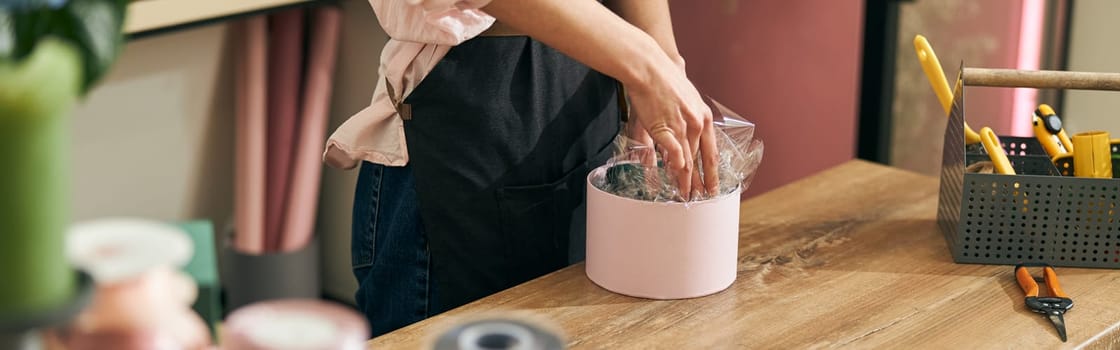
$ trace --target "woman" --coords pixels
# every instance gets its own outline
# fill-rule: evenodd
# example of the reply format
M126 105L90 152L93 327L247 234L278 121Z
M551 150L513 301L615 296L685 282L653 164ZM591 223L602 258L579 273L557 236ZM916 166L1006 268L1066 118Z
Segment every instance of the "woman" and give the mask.
M354 207L352 250L354 272L360 284L356 301L369 320L376 336L582 260L584 235L584 179L589 170L607 161L628 105L619 98L622 85L629 100L628 135L661 148L669 167L676 172L684 197L717 190L716 151L711 112L684 73L684 62L676 49L667 1L633 0L399 0L369 0L390 38L382 53L379 82L370 106L343 124L329 142L325 158L330 165L343 168L361 166ZM693 165L696 157L703 159L705 178Z

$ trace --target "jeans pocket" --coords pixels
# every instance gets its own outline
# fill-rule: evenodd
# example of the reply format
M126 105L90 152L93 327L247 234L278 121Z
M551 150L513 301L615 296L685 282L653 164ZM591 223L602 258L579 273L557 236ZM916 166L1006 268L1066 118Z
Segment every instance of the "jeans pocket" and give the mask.
M384 166L363 161L360 171L355 191L355 197L352 210L351 245L351 260L352 268L357 269L371 266L373 262L378 214L378 210Z

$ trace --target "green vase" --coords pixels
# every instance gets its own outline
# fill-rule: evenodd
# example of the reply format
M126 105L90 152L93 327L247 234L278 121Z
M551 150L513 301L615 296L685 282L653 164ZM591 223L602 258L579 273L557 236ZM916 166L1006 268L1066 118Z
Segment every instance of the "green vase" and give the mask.
M78 94L82 77L81 58L72 46L53 39L41 40L30 55L19 61L0 60L0 287L0 320L47 311L63 305L72 297L75 290L76 276L65 258L64 236L69 223L69 118Z

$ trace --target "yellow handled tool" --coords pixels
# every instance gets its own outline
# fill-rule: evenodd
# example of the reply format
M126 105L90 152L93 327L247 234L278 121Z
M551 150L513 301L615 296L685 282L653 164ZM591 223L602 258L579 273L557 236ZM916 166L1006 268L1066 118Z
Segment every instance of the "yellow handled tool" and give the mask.
M921 35L917 35L914 40L914 43L917 55L925 73L946 114L950 113L952 107L953 93L943 71L938 59L926 38ZM967 121L964 126L965 140L965 144L974 144L982 142L980 136L968 126Z
M1054 159L1073 153L1074 148L1072 142L1062 126L1062 123L1052 108L1046 104L1041 104L1035 112L1033 118L1033 128L1035 136L1049 156Z
M1013 175L1017 174L1008 159L1005 151L1002 147L999 138L990 127L985 127L980 130L979 136L983 145L989 156L997 173Z

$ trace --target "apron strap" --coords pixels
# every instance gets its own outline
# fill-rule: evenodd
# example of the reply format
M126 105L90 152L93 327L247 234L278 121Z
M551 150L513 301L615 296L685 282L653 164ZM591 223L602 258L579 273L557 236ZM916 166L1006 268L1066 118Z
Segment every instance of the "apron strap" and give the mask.
M407 121L412 119L412 114L411 105L402 103L402 101L396 98L396 94L394 89L392 85L386 77L384 80L389 98L394 107L401 119Z

